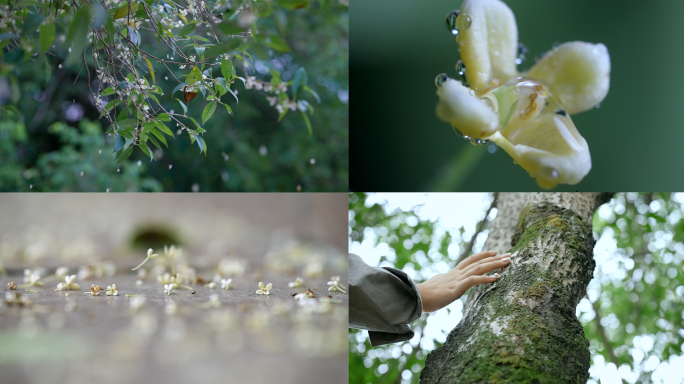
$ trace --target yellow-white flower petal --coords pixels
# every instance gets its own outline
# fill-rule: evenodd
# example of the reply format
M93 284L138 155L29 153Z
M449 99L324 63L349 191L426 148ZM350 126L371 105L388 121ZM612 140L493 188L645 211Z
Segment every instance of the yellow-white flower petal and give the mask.
M606 96L609 90L611 65L608 51L605 45L582 42L569 42L559 46L548 53L533 66L525 76L539 80L547 86L560 103L571 115L588 110L599 104Z
M558 183L575 184L582 180L591 168L591 160L588 145L583 137L579 133L567 113L549 93L547 88L537 81L524 80L512 85L507 85L493 91L504 102L500 102L509 112L505 114L503 127L489 138L502 148L537 181L542 188L554 188Z
M437 116L442 120L448 122L462 133L473 138L482 139L486 139L494 133L499 125L499 118L487 102L478 98L467 88L458 81L452 79L448 79L438 88L437 93L439 97L439 102L437 106Z
M466 67L466 74L469 85L479 95L492 85L503 84L518 74L515 62L517 54L518 33L514 14L506 4L499 0L465 0L461 7L459 15L456 21L460 33L455 40L459 43L461 57Z

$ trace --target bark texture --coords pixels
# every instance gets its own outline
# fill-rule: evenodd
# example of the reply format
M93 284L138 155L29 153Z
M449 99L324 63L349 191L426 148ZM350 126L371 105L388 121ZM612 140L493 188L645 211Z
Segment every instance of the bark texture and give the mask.
M580 193L542 193L516 194L500 194L497 215L483 250L503 252L511 251L511 264L499 273L503 276L496 282L470 291L463 319L448 337L446 343L428 356L421 378L421 383L587 383L590 361L589 344L574 311L585 292L594 270L593 250L594 242L591 225L595 209L610 198L610 194Z

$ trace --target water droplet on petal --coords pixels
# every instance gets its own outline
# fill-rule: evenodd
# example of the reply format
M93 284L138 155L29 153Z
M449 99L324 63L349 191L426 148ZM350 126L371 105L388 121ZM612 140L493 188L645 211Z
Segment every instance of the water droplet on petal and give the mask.
M438 88L442 87L440 86L449 79L448 75L446 73L442 73L437 76L435 80L435 84Z
M487 151L491 154L495 153L497 148L496 147L495 145L490 145L487 149Z
M466 17L463 27L465 29L471 28L470 27L472 23L472 19L468 16L466 14Z
M459 14L459 10L455 10L446 15L446 24L449 31L454 35L458 35L459 31L456 24L456 20Z
M598 108L596 109L600 108L601 104L600 103L596 105L595 108Z
M528 54L528 50L526 46L522 43L518 43L518 50L517 57L515 60L516 64L520 64L526 60Z
M462 77L463 82L465 83L466 77L466 67L462 60L459 60L456 64L455 69L458 75Z

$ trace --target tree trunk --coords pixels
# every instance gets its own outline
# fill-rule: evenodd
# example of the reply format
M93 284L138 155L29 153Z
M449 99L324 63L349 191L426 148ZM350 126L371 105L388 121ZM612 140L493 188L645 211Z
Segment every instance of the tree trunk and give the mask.
M498 212L483 250L502 252L510 251L512 255L510 265L499 272L502 276L496 283L472 288L465 306L463 319L449 335L444 345L429 354L421 377L421 383L587 383L590 362L589 345L581 325L575 315L576 306L584 295L594 270L592 220L595 209L610 198L610 194L584 193L555 193L499 194Z

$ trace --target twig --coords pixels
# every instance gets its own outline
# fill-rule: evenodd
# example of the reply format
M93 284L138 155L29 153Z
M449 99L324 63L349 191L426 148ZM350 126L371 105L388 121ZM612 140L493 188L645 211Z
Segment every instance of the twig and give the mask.
M478 236L484 229L484 225L487 221L487 219L492 209L492 208L496 207L498 200L498 192L494 193L492 202L487 210L485 215L483 219L477 224L475 233L466 247L457 260L455 264L457 265L467 257L471 252Z
M599 313L599 308L595 301L594 303L591 303L595 313L594 319L598 330L604 345L608 353L610 360L617 366L619 365L613 349L609 341L605 332L605 328L601 325L601 317ZM586 293L585 298L591 302L591 301Z

